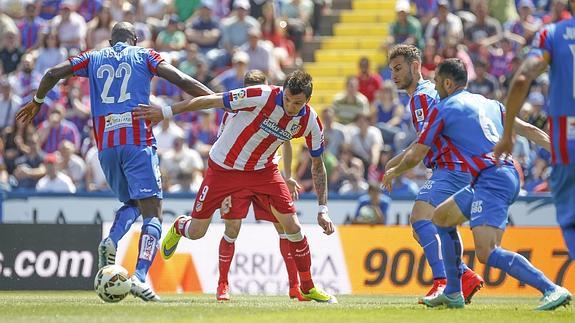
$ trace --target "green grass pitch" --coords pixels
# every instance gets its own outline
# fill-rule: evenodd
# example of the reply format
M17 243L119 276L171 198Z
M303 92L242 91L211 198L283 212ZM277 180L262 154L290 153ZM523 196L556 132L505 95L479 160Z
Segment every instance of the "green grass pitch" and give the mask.
M225 303L217 303L213 295L180 294L162 295L163 303L146 303L130 296L118 304L105 304L92 292L0 292L0 322L104 322L277 322L419 322L553 322L575 322L575 306L569 305L552 312L537 312L532 310L537 304L537 299L533 297L496 298L479 296L463 310L429 309L415 303L417 297L393 296L339 296L339 304L298 303L285 297L245 296L232 296L232 301Z

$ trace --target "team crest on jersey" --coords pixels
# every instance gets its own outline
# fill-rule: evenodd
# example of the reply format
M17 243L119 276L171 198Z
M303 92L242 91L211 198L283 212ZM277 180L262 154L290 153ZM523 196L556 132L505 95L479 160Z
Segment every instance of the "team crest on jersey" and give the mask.
M201 202L196 202L195 209L196 212L200 212L203 208L203 203Z
M420 122L424 120L424 114L423 109L418 109L416 110L415 111L416 119L419 123Z
M245 89L240 89L231 92L231 96L230 100L233 101L235 101L240 100L245 98L247 94Z
M296 123L292 125L290 131L292 135L292 136L299 132L302 126L301 125Z

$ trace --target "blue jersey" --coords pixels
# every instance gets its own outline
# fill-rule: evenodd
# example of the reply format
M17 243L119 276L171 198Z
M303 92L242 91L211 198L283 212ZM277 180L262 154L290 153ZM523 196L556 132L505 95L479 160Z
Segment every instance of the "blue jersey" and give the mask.
M551 145L552 164L575 164L575 72L575 18L544 26L543 30L535 37L532 55L542 55L542 51L546 51L550 56L550 81L549 94L550 98L549 113L549 129L552 146Z
M89 78L91 107L96 141L99 150L116 146L129 144L150 146L155 145L155 139L152 132L151 122L143 120L134 120L131 111L140 104L149 104L151 78L157 74L156 67L163 60L159 54L151 49L134 46L119 42L112 47L82 53L70 59L74 75Z
M413 126L419 135L425 125L428 121L430 109L436 105L439 101L439 97L434 84L427 80L419 82L414 93L409 99L409 103ZM438 136L433 143L429 152L423 161L425 166L429 168L438 168L461 171L468 171L467 166L450 150L446 141L443 137Z
M440 101L430 112L429 119L418 139L418 143L433 147L435 140L441 136L445 139L450 150L467 165L473 176L477 176L482 170L495 165L495 161L492 152L493 148L500 138L503 132L504 107L500 102L488 99L481 95L469 93L465 90L460 90ZM508 159L502 162L513 166L512 161Z

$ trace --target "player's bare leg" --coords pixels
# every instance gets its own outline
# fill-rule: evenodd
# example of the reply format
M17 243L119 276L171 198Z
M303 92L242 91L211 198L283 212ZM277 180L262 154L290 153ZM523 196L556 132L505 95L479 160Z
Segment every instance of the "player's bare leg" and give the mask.
M224 219L225 227L225 231L219 246L219 277L216 297L218 301L226 301L230 300L228 277L230 267L235 251L235 243L241 227L242 220L238 219Z
M287 240L287 236L283 227L280 223L273 223L275 228L278 233L279 237L280 251L285 262L286 268L288 274L289 286L289 297L292 299L297 299L300 301L309 301L309 299L304 298L301 293L299 282L297 266L291 252L289 240Z
M141 231L140 242L138 254L138 258L134 275L131 277L132 283L131 294L145 301L160 301L160 299L155 293L149 284L146 283L146 278L148 271L154 260L159 244L162 229L161 225L162 219L162 200L156 197L145 198L137 201L138 208L143 217L143 223Z
M288 214L283 214L278 211L272 206L271 207L272 213L283 227L290 245L290 249L297 267L299 274L301 286L300 287L304 297L320 302L337 303L337 298L322 291L314 285L311 275L311 255L309 246L306 238L301 231L301 227L296 213Z

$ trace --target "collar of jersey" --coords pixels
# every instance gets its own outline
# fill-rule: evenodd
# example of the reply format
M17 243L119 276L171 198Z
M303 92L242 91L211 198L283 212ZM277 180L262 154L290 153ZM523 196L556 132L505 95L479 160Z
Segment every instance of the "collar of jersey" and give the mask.
M123 42L118 42L112 47L116 50L119 49L121 50L129 46L127 43Z
M275 99L275 103L283 108L284 108L283 103L283 90L279 92ZM301 117L305 115L306 113L306 105L304 105L300 110L300 112L295 116L291 118L300 117ZM284 111L285 113L285 108Z
M431 82L430 80L425 80L425 79L423 80L419 82L418 82L417 86L418 88L428 83L432 83Z

